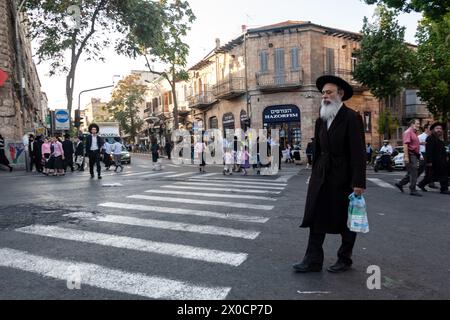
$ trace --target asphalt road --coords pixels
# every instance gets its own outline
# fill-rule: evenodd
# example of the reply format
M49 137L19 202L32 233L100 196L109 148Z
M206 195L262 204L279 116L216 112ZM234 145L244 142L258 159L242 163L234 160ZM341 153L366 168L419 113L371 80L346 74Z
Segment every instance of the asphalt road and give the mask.
M368 189L366 195L371 233L358 236L354 253L354 265L351 271L338 275L325 272L326 266L335 262L340 236L328 235L325 244L325 267L323 273L295 274L290 266L303 258L309 230L298 228L302 217L310 171L301 166L288 165L276 176L241 175L223 176L220 167L207 167L207 174L200 174L196 166L177 166L165 161L163 172L152 172L149 158L139 156L121 174L105 173L103 180L89 179L88 173L70 173L64 177L46 177L33 173L0 171L0 299L240 299L244 300L363 299L450 299L450 281L450 197L432 190L419 199L402 193L391 186L403 176L402 172L376 174L368 171ZM381 288L371 290L367 288L368 266L378 266L381 273Z

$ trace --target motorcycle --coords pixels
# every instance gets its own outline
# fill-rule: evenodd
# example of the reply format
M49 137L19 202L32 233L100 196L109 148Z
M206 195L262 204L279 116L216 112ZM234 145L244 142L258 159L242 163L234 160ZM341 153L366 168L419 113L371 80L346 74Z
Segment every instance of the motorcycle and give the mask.
M392 154L382 152L382 153L377 154L374 164L374 171L377 172L380 170L386 170L390 172L392 172L395 165Z

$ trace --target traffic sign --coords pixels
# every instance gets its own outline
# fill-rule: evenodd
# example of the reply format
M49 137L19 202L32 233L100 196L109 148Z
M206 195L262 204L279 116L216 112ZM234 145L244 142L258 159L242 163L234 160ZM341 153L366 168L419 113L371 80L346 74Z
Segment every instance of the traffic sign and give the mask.
M55 120L54 118L55 124L55 130L59 131L60 130L69 130L70 128L70 117L68 111L65 109L58 109L60 110L55 110Z

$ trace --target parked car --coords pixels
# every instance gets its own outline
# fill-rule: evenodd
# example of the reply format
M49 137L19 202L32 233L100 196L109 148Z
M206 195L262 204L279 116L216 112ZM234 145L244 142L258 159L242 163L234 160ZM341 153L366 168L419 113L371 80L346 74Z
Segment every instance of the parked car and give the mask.
M394 164L394 168L397 169L401 170L405 170L404 155L404 150L403 146L399 146L394 148L393 158Z

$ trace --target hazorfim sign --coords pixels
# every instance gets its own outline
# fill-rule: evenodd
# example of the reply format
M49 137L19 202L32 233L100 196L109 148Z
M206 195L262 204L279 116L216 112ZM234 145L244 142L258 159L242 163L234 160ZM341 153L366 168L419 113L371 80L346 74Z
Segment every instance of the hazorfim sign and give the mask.
M263 123L288 122L300 122L300 112L299 108L295 105L278 105L276 106L270 106L264 109L263 114Z

